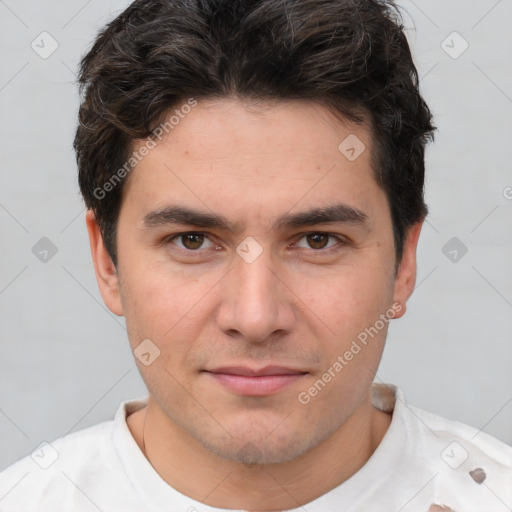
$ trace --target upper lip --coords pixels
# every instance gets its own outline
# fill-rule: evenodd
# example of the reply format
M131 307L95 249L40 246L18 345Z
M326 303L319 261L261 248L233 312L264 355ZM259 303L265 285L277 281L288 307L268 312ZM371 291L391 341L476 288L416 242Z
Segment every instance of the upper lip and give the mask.
M258 369L254 369L249 367L239 366L219 367L207 371L211 373L216 373L236 375L247 376L258 376L281 375L286 375L301 374L308 373L301 370L280 366L271 365Z

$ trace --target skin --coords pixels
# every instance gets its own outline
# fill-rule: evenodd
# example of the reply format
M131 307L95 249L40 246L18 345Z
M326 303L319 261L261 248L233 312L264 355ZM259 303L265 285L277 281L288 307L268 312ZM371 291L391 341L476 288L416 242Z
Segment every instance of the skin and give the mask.
M295 101L252 104L232 98L200 102L133 170L125 186L118 224L118 263L117 270L105 249L93 212L87 212L87 223L97 279L104 301L115 315L125 315L132 349L148 338L160 349L160 355L147 367L135 359L149 391L148 405L126 419L133 436L161 478L181 492L212 507L261 511L289 509L308 503L348 479L366 463L386 433L392 417L371 406L371 386L381 358L388 324L307 404L299 403L298 394L309 389L349 348L353 340L397 302L402 306L395 318L402 316L416 279L416 249L422 221L409 228L401 264L396 272L391 218L387 198L375 181L371 165L372 139L370 129L333 116L324 105ZM204 370L226 365L260 367L271 364L290 367L306 372L287 387L266 396L243 396L225 387ZM236 232L170 224L148 227L143 220L147 214L173 203L220 215L239 224ZM278 216L341 202L362 211L367 217L367 223L347 222L281 230L271 226ZM355 134L367 149L352 163L337 148L349 134ZM250 264L237 254L236 247L249 235L263 248L259 257ZM206 232L202 246L175 235L189 231ZM316 242L306 236L314 232L334 235Z

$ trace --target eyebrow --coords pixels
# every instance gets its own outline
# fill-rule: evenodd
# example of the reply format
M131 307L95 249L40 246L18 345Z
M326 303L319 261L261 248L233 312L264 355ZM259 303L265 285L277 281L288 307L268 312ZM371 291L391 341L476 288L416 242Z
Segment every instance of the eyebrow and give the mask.
M172 224L189 225L209 229L214 228L235 233L241 232L241 223L233 222L219 214L205 212L178 205L170 205L164 208L150 212L143 217L143 227L150 228ZM277 218L272 227L280 230L327 224L341 223L358 224L368 227L369 223L368 217L363 211L346 204L340 203L334 205L316 208L293 214L287 213Z

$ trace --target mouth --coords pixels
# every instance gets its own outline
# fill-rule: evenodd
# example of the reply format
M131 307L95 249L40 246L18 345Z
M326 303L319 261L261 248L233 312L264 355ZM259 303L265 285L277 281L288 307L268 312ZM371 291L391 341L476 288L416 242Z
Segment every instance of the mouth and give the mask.
M203 371L218 383L224 387L237 394L249 396L264 396L274 394L296 382L305 376L309 372L280 366L269 366L258 369L241 366L223 367Z

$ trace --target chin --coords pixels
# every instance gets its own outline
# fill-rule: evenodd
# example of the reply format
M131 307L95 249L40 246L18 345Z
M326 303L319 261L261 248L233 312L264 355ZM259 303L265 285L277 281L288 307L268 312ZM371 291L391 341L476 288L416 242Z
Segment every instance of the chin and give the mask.
M203 444L203 446L218 456L228 460L232 462L241 463L249 467L260 465L282 464L297 458L319 443L321 439L313 438L311 433L308 433L308 437L304 437L304 431L294 433L290 432L281 434L280 436L274 435L267 430L264 434L260 435L255 434L249 435L247 434L241 437L232 437L217 443L210 437L198 440Z

